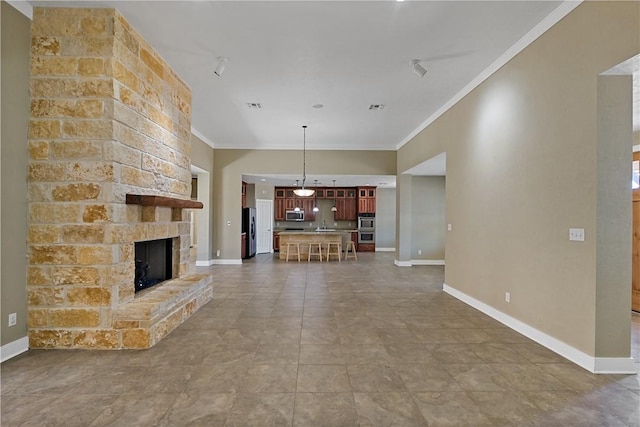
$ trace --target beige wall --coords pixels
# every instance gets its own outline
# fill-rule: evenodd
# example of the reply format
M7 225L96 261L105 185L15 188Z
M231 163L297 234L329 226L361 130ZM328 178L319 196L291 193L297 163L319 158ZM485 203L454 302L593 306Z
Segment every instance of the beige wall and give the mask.
M27 213L26 202L27 186L26 182L27 162L27 137L29 102L29 68L30 20L4 1L1 4L1 90L1 141L1 230L2 240L1 255L1 312L0 316L1 332L1 346L27 336L26 315L26 223ZM7 324L8 314L17 312L17 325L9 328Z
M378 187L376 194L376 248L395 248L396 205L396 188L382 188Z
M212 207L213 195L213 168L214 150L208 145L194 135L191 135L191 164L207 172L198 174L198 200L203 202L204 206L202 210L196 210L198 229L198 237L197 260L203 262L207 262L213 258L213 240L212 236L213 230L213 211Z
M606 174L613 165L597 161L598 74L640 52L639 2L585 2L398 151L398 170L402 171L443 151L447 151L447 183L446 198L447 220L453 227L446 237L446 283L451 286L589 355L601 356L596 335L612 333L613 321L603 331L595 325L603 319L596 316L596 260L607 256L596 245L599 174ZM630 292L630 284L623 275L612 275L611 289L615 292ZM586 229L586 241L582 243L568 241L569 227ZM622 226L609 228L620 240L631 234L625 218ZM617 344L607 357L628 357L630 347ZM622 310L628 317L630 308L618 302L607 305L609 310ZM616 192L628 192L628 183L617 182ZM511 292L511 303L505 303L505 292ZM617 167L627 168L627 162Z
M437 176L413 176L412 181L412 211L411 260L445 260L445 231L446 227L445 208L445 177ZM422 251L421 255L417 251Z
M220 256L215 257L222 260L240 260L241 206L241 186L242 174L294 174L301 173L301 154L299 150L216 150L214 161L214 198L213 203L215 227L214 242L214 253L220 249ZM307 151L307 174L318 174L387 175L396 175L396 151L344 151Z

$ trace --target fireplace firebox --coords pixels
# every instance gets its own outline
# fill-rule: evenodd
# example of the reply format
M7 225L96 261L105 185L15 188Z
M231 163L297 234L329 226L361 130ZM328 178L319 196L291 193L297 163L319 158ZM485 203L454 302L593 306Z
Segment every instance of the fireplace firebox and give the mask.
M173 238L135 242L135 292L151 287L169 279L173 278Z

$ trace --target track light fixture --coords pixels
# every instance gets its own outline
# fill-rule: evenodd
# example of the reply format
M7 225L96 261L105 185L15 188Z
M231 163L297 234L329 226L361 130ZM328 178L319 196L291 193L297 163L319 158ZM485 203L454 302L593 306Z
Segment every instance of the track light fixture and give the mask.
M221 77L225 69L227 63L229 59L226 57L218 57L217 60L218 62L216 67L214 70L214 74L215 74L219 77Z
M412 66L413 71L418 77L422 78L427 72L427 70L420 64L420 60L418 59L412 59L414 60L410 61L410 65Z

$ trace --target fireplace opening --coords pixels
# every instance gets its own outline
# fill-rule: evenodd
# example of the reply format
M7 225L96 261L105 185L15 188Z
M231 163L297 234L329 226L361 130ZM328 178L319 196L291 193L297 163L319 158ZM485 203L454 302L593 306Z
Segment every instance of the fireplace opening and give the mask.
M162 239L147 241L135 242L135 293L172 278L173 270L172 253L173 255L173 238Z

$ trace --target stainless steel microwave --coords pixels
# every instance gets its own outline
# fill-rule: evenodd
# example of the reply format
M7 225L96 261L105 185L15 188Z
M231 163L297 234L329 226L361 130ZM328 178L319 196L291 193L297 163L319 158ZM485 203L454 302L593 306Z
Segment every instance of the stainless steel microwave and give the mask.
M288 221L304 221L304 212L305 211L302 210L298 211L286 211L285 214L285 220Z

